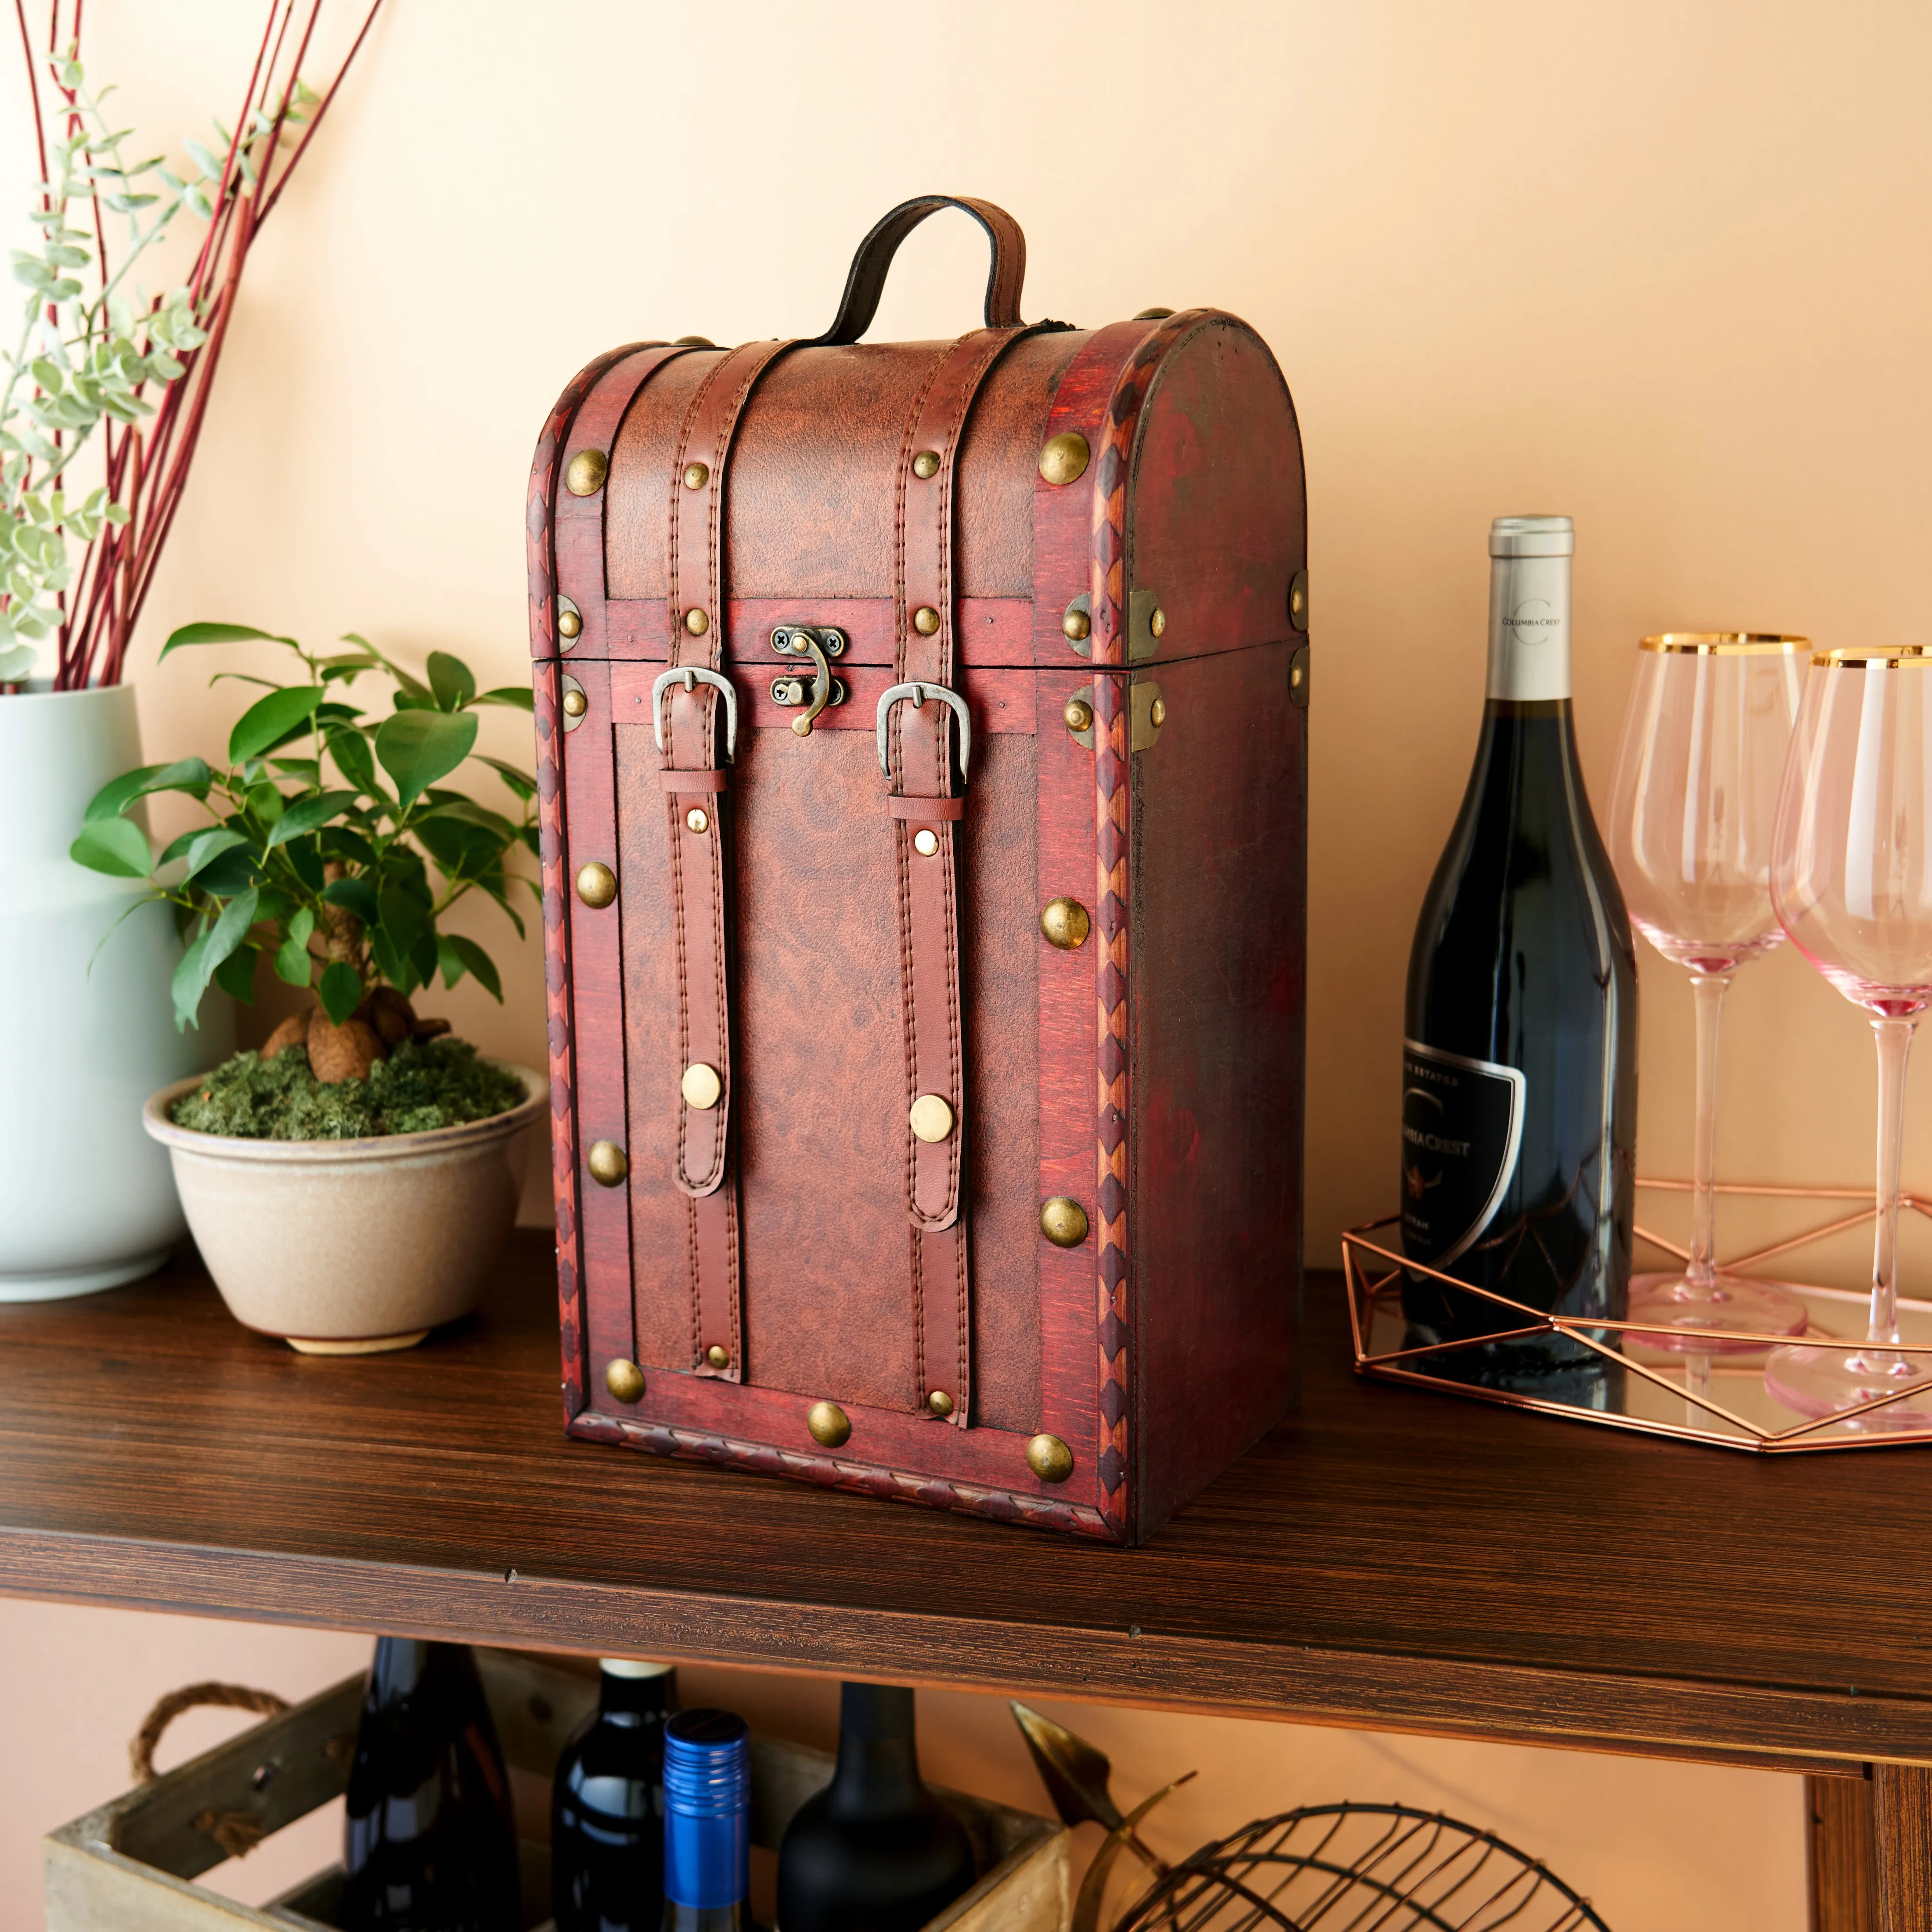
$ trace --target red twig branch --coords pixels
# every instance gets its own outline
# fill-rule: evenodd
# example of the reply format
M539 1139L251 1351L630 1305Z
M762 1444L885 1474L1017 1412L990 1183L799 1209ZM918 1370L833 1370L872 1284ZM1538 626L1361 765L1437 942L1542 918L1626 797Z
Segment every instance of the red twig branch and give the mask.
M374 25L382 0L374 0L334 76L316 98L300 138L285 158L280 149L298 81L317 27L323 0L310 0L298 32L292 34L300 0L268 0L264 27L213 194L214 209L187 282L206 340L194 350L176 352L184 370L157 398L154 413L138 424L101 423L103 475L111 498L130 511L126 524L105 525L84 551L62 606L54 684L62 690L120 681L129 643L181 502L206 412L211 386L229 332L244 264L254 238L307 149ZM37 74L42 56L32 47L23 0L16 0L16 17L28 65L42 180L49 178L45 130ZM50 0L48 55L80 40L82 0L75 0L70 34L61 40L61 0ZM97 260L106 286L105 236L98 202L94 212ZM79 117L75 91L59 88L72 124ZM252 187L242 172L244 153L260 156ZM268 132L251 134L256 116L273 114Z

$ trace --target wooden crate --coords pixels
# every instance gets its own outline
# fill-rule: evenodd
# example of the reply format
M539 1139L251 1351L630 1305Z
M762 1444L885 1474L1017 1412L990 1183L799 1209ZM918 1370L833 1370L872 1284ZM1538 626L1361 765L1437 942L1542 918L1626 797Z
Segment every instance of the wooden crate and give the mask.
M46 1932L326 1932L343 1883L339 1867L322 1873L260 1909L241 1905L193 1882L226 1856L214 1833L238 1814L266 1837L344 1792L364 1685L355 1677L245 1731L146 1786L118 1797L44 1839ZM960 1793L940 1791L972 1834L983 1876L968 1894L932 1922L928 1932L1065 1932L1069 1912L1068 1832L1053 1821ZM505 1756L512 1770L548 1782L564 1742L598 1695L595 1676L525 1655L480 1648L476 1654ZM773 1849L798 1806L830 1780L830 1755L757 1733L752 1740L753 1844ZM549 1865L547 1844L522 1844L526 1924L548 1926Z

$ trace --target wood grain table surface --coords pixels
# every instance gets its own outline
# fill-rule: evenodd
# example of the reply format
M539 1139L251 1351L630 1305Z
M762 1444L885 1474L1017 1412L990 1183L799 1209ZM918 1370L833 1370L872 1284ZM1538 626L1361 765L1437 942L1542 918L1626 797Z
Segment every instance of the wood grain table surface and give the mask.
M630 1652L1124 1702L1854 1772L1867 1761L1932 1762L1932 1449L1766 1459L1640 1438L1360 1381L1352 1374L1338 1276L1309 1277L1304 1390L1298 1408L1144 1549L1130 1551L567 1439L562 1433L548 1242L530 1231L514 1237L480 1315L404 1354L304 1358L232 1322L191 1253L141 1284L68 1303L0 1307L0 1591L17 1595L606 1654Z

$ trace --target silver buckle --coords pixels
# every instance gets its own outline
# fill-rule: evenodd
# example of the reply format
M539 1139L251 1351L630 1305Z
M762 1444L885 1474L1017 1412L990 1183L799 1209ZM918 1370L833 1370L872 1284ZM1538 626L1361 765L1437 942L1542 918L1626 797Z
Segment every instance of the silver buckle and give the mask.
M943 685L910 682L893 685L882 694L878 701L877 716L878 754L881 772L890 777L888 732L891 710L898 702L909 702L917 710L928 698L939 700L950 706L957 721L959 737L959 765L962 782L968 774L971 744L971 727L968 706L960 694Z
M735 688L728 679L711 669L687 666L672 668L659 675L654 681L651 695L654 738L657 750L662 754L664 748L662 721L662 699L668 687L680 682L688 694L700 682L724 693L727 712L727 763L734 762L737 716Z

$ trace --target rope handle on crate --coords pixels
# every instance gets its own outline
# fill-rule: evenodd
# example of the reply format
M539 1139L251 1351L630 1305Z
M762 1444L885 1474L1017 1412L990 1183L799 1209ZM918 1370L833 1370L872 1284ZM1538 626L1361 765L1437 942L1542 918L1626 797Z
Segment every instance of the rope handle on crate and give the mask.
M153 1706L129 1744L130 1770L137 1786L146 1786L157 1779L153 1757L164 1734L176 1718L193 1708L212 1706L242 1709L265 1717L277 1716L292 1708L286 1700L270 1690L207 1681L165 1694ZM194 1826L212 1838L226 1857L243 1857L267 1835L260 1820L249 1811L208 1808L196 1814L190 1821Z

